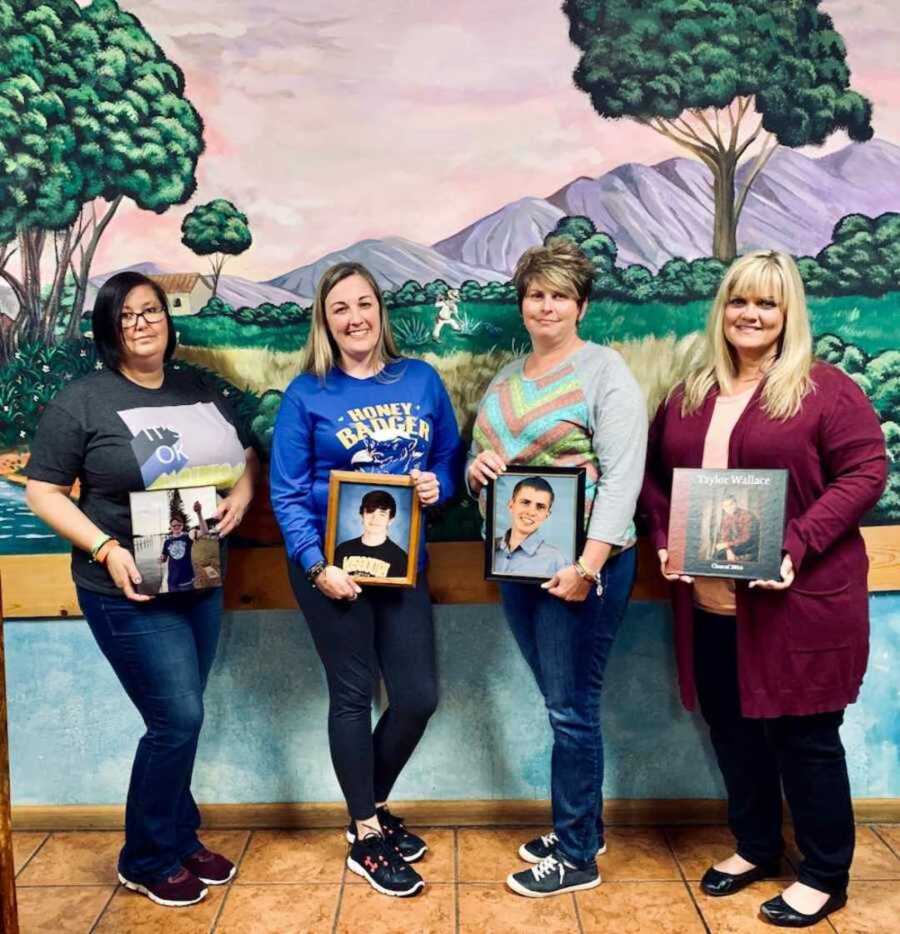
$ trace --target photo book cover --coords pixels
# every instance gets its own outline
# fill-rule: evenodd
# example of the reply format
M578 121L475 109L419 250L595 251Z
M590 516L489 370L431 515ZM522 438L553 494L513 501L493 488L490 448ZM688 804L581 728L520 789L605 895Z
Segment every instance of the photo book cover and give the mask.
M780 578L784 524L787 472L782 470L718 469L696 469L676 468L673 473L668 544L670 568L686 575L747 579L776 580Z

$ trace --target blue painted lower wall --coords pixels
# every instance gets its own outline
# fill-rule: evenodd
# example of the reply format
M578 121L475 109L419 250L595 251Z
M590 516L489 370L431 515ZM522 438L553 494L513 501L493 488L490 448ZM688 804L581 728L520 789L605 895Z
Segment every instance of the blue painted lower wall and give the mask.
M302 618L293 612L227 613L219 651L206 696L206 718L193 785L199 801L214 803L340 800L330 764L325 726L327 701L323 674ZM82 620L8 621L6 636L13 804L106 804L123 802L134 748L143 727ZM547 798L551 737L539 696L496 605L440 607L436 610L442 704L393 794L396 799ZM722 787L699 719L682 711L676 695L668 609L660 603L632 603L608 666L603 706L607 754L605 795L616 798L722 797ZM855 797L900 797L900 594L871 597L872 645L869 668L860 701L849 710L843 731Z

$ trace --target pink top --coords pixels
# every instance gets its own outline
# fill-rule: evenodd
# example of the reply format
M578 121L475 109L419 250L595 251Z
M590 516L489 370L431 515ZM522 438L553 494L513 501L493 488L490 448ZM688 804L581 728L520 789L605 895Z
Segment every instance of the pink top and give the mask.
M730 436L735 425L746 407L756 388L755 384L744 392L730 396L718 396L705 438L702 461L702 468L727 468ZM694 581L694 601L697 606L709 613L732 616L736 614L735 585L732 579L697 577Z

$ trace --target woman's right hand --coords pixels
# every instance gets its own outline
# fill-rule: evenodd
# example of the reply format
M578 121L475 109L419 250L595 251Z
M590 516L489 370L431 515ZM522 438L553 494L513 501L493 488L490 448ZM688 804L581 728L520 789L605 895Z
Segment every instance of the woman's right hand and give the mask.
M497 479L506 469L506 464L500 456L491 450L482 450L468 467L468 485L473 494L477 495L488 482Z
M692 577L674 572L669 571L668 566L668 553L667 549L659 549L658 554L660 562L660 568L662 576L668 581L673 582L682 582L691 584L695 581Z
M332 599L342 599L355 600L361 592L361 588L346 572L334 565L328 565L318 574L313 583L316 588L326 596Z
M154 598L150 595L140 594L135 591L134 586L142 581L141 575L137 568L132 554L125 548L121 546L116 546L110 550L104 562L106 569L116 586L121 590L127 598L136 602L145 602Z

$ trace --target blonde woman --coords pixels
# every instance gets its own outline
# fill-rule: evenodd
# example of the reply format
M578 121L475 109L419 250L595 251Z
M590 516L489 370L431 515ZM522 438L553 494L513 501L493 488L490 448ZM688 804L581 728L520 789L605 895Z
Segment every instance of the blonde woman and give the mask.
M416 588L361 587L340 567L326 563L322 547L331 469L411 475L421 505L432 508L453 496L461 468L460 440L452 405L437 372L422 361L398 357L380 291L370 272L357 263L342 263L327 269L318 285L310 334L303 356L302 371L286 391L275 426L270 469L271 500L286 543L292 587L325 669L330 699L328 727L332 761L350 812L348 866L384 895L407 896L420 892L424 881L410 864L421 858L428 846L385 806L392 787L418 742L437 703L433 620L425 566L424 536L418 558L419 570ZM389 703L372 734L371 704L378 671L384 676Z
M814 360L809 319L802 282L793 259L783 253L758 251L740 258L728 269L708 318L706 360L669 394L651 426L647 469L640 505L666 578L672 582L676 651L683 704L690 710L699 702L726 786L730 827L736 839L736 853L707 870L700 887L710 896L727 896L762 878L779 874L784 845L781 832L783 786L802 856L798 880L760 907L765 918L778 926L809 926L844 905L855 836L845 755L838 733L845 707L856 699L866 665L868 646L867 556L858 522L880 497L886 478L885 446L877 417L860 388L838 369ZM672 469L701 466L715 468L782 468L789 472L783 561L780 580L742 583L679 576L668 569L667 534Z

